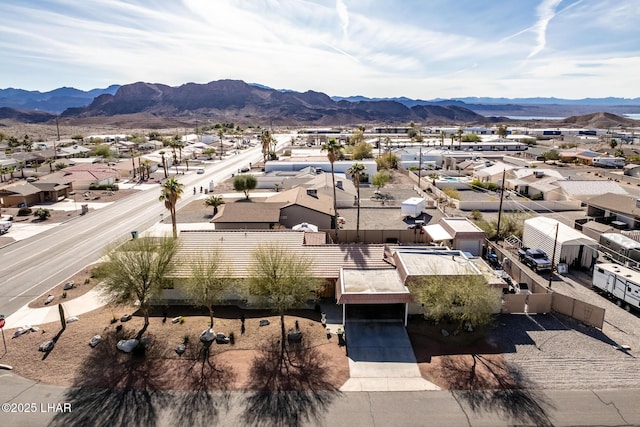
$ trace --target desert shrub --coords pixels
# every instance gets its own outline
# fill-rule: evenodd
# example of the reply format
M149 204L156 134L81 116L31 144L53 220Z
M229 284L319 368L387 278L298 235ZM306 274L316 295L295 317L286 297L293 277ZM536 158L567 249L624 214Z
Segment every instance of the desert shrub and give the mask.
M392 153L385 153L376 159L378 170L383 169L397 169L398 167L399 158L396 154Z
M51 215L51 212L48 210L43 208L39 208L34 212L34 216L37 216L40 220L44 220L48 219Z
M485 184L479 180L475 179L476 180L471 181L470 185L472 189L477 190L481 190L486 188Z
M17 214L19 216L27 216L31 214L32 213L32 209L27 207L22 207L24 208L20 208Z
M442 191L450 198L461 200L461 197L457 189L451 188L444 188Z
M107 276L108 272L105 264L99 264L94 267L91 271L91 278L103 278Z
M530 199L535 201L536 200L543 200L544 197L542 193L537 193L530 196Z
M470 219L475 220L481 220L483 217L482 213L478 210L472 210L471 214L470 215Z
M496 183L490 182L486 185L487 190L494 191L496 191L499 187Z
M119 188L118 184L99 184L101 185L95 184L90 184L89 189L90 190L102 190L117 191L120 189Z

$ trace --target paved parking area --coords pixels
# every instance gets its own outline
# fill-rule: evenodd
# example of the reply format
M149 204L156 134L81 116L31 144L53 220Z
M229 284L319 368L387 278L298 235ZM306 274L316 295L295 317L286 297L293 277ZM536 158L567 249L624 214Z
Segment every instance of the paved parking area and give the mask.
M350 379L341 387L341 391L409 391L440 390L437 386L422 378L406 330L401 322L348 321L345 330L347 338L347 354L349 359Z

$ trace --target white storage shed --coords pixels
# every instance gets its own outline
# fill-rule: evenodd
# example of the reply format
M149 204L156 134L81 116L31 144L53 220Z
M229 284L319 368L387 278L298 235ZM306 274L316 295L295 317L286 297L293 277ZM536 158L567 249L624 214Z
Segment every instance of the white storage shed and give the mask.
M565 262L568 266L576 268L591 268L596 262L598 255L598 242L582 233L554 219L546 217L540 216L524 221L523 239L522 240L524 246L545 251L550 259L554 251L554 242L557 242L556 246L554 265ZM556 240L556 229L557 231L557 241Z

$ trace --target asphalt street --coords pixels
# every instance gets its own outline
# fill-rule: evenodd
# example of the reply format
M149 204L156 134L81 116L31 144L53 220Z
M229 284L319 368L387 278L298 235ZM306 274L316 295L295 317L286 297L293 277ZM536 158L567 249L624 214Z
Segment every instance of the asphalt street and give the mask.
M640 425L640 414L636 402L639 389L599 390L526 390L463 392L437 391L409 392L287 392L280 393L166 392L147 392L128 390L98 390L70 389L33 382L0 370L0 424L13 427L64 426L190 426L209 425L234 427L243 425L277 426L327 426L336 427L395 426L399 427L432 426L468 427L495 426L635 426Z
M32 237L7 246L0 249L0 313L6 317L31 301L101 257L106 246L111 243L125 240L131 237L130 231L143 231L160 220L161 214L167 216L168 212L158 200L160 192L159 186L157 190L141 191L119 202L77 218ZM177 209L192 201L193 196L189 190L194 186L207 186L210 181L219 182L228 178L250 162L255 163L262 159L261 147L256 146L206 167L204 175L193 172L177 177L185 186L185 191ZM290 140L291 135L276 135L281 145Z

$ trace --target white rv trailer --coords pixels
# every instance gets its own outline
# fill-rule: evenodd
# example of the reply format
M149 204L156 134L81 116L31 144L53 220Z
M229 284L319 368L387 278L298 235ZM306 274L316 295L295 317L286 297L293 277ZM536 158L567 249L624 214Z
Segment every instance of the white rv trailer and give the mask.
M628 312L631 308L640 309L640 272L614 263L595 264L592 281L592 285L601 290L614 299L618 305L624 307Z
M598 167L611 168L623 168L626 163L625 158L621 157L593 157L593 165Z

